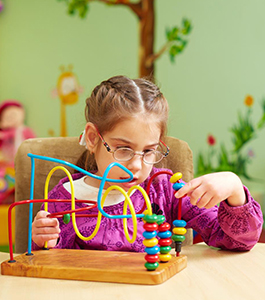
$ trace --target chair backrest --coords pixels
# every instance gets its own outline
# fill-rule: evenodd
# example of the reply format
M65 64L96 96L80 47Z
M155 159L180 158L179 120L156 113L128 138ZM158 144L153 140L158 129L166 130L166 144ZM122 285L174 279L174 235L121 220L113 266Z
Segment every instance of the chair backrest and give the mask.
M84 147L79 145L78 141L78 137L59 137L55 138L38 138L25 140L19 148L15 160L15 172L16 176L15 185L15 202L30 199L30 187L31 165L31 160L27 155L28 153L60 159L70 163L75 164L84 151ZM168 157L162 161L158 167L164 167L170 169L174 172L182 172L184 181L190 181L193 177L193 162L192 153L187 143L178 139L170 137L166 137L165 142L170 148L170 153ZM15 234L15 253L21 253L27 251L28 223L29 205L20 205L16 207ZM50 170L58 164L53 162L49 162L37 159L35 162L35 174L34 199L44 199L44 187L46 178ZM63 171L57 170L50 179L49 190L53 188L58 183L60 179L66 176ZM186 233L186 244L192 244L192 232ZM33 218L40 208L40 204L34 204L33 214ZM72 168L66 167L71 173L75 172Z

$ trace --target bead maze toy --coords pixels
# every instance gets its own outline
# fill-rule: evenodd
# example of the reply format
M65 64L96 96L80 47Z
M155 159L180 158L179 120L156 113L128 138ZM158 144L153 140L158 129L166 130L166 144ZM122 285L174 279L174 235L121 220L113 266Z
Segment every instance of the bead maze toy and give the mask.
M185 238L185 221L181 220L181 199L179 199L178 214L178 219L173 222L173 236L170 230L170 226L163 215L152 214L152 207L148 196L152 180L161 174L171 175L170 181L173 185L173 189L178 190L184 185L180 180L183 174L179 173L174 174L166 170L155 173L150 179L145 190L139 186L133 186L127 192L117 185L112 185L102 194L106 182L128 182L133 179L133 175L127 168L116 162L109 165L101 178L65 161L44 156L29 154L28 155L31 159L31 172L30 199L13 203L10 207L8 213L9 247L10 259L1 264L1 274L6 275L62 279L96 281L152 285L162 283L186 267L187 263L187 257L181 254L181 245ZM122 219L125 237L130 243L134 243L137 235L137 218L142 218L144 222L143 242L146 254L140 253L109 251L61 249L48 249L46 241L43 250L32 251L32 235L33 203L44 203L44 210L48 212L48 203L59 202L71 202L71 210L50 214L49 217L63 218L64 223L69 223L71 219L74 230L79 238L86 241L93 239L99 230L102 216L111 219ZM28 249L27 253L14 257L13 252L12 237L11 212L14 207L29 203ZM68 170L60 165L65 165L101 181L96 202L86 208L76 209L75 203L79 202L88 203L93 201L75 199L75 194L72 176ZM54 172L59 169L65 172L70 182L71 190L71 199L48 199L48 188L50 179ZM34 189L35 159L40 159L61 164L50 171L46 179L44 191L44 199L33 199ZM122 215L109 215L104 210L104 202L109 192L114 189L122 193L125 198ZM84 210L87 210L85 217L97 217L96 227L90 236L84 236L79 232L76 222L76 218L84 215ZM129 195L136 189L143 194L144 202L142 209L136 213ZM130 178L115 180L107 177L112 167L119 167L128 174ZM129 236L127 221L131 217L133 226L132 238ZM175 243L176 256L170 254L172 239ZM88 213L91 207L97 207L98 215ZM126 214L128 206L131 214Z

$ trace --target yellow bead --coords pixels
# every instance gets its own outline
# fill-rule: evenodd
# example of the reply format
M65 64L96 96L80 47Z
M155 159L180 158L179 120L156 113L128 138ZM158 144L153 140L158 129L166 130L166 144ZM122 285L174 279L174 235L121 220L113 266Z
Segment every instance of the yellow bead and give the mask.
M174 234L178 235L182 235L186 234L187 230L184 228L178 227L174 227L176 228L172 228L174 229L172 230Z
M157 245L158 244L158 240L157 238L154 238L150 239L144 239L143 241L143 245L147 247L153 247Z
M170 181L171 183L175 183L176 182L182 178L182 173L178 172L176 173L175 174L171 176Z
M169 261L172 257L171 254L167 253L168 254L159 254L159 258L161 262L165 262Z

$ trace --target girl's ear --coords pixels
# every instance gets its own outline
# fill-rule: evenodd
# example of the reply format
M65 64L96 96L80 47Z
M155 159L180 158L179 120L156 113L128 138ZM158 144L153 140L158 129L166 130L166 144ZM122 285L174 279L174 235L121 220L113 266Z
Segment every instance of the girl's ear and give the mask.
M96 147L98 143L99 138L97 130L94 124L90 122L89 121L86 125L85 130L85 137L87 148L91 154L95 152L96 151Z

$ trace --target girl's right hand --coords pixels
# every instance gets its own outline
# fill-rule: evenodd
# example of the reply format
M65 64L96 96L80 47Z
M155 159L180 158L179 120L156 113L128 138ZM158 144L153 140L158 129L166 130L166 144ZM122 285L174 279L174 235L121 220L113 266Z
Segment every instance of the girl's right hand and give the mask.
M32 224L32 238L36 245L37 244L40 248L44 247L45 242L48 241L47 246L48 248L52 248L56 246L60 231L59 224L59 222L57 218L48 218L49 213L45 211L41 210L36 215Z

